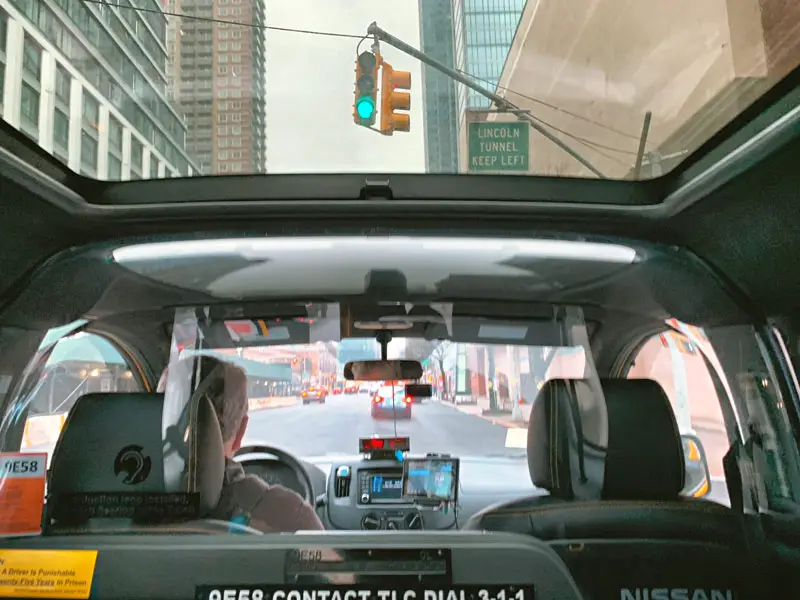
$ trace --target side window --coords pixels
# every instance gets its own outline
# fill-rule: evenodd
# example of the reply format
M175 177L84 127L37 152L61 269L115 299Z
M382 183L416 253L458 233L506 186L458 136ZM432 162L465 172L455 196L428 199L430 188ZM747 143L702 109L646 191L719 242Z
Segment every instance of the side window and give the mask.
M702 356L691 340L679 333L669 331L653 337L644 344L635 356L627 374L628 379L644 378L654 380L660 384L669 398L681 434L690 434L699 438L705 451L711 477L711 490L707 498L728 505L727 492L724 482L723 458L729 447L720 401L714 385L714 381Z
M121 353L111 342L94 334L79 333L60 339L48 360L30 405L22 442L22 451L51 451L57 440L69 411L80 396L95 392L112 392L141 391L138 381L134 376L131 368Z

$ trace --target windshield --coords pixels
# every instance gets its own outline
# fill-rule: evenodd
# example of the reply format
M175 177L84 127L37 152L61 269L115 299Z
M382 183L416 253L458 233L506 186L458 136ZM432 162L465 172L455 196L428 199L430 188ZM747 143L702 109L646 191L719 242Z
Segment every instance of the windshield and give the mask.
M388 359L420 360L424 372L419 382L431 384L432 397L413 397L406 392L406 381L346 381L343 376L344 365L353 360L372 360L380 358L380 346L374 338L353 338L305 344L237 348L204 348L196 353L206 356L211 355L238 366L246 373L248 382L249 418L243 444L268 444L305 458L358 455L360 438L376 436L409 436L413 455L444 452L459 456L526 458L525 428L533 401L546 379L556 377L582 378L587 367L582 347L531 347L394 338L388 345ZM190 349L180 353L182 359L194 354Z
M481 173L645 179L663 174L681 162L800 63L800 44L793 33L800 23L800 5L776 0L631 3L609 0L573 3L517 0L430 0L400 3L358 2L347 8L321 0L278 0L267 5L263 0L190 1L8 0L0 8L0 112L4 120L72 169L95 179L118 180L258 173ZM392 46L383 31L400 40Z
M525 457L525 436L517 435L516 429L523 432L533 399L548 376L547 371L530 372L528 353L539 355L560 349L535 347L519 349L487 344L423 343L416 348L413 342L396 341L390 344L390 358L419 358L425 351L423 381L432 384L432 398L410 398L403 383L376 387L370 382L359 382L358 388L344 389L346 384L336 377L355 349L372 350L367 356L376 356L379 348L375 339L351 339L330 346L285 348L301 360L305 358L310 370L298 372L298 376L323 380L328 388L324 406L305 406L289 393L254 400L246 439L253 442L266 440L304 456L348 454L358 454L357 438L378 435L410 436L412 453L446 452L461 456L492 456ZM569 351L550 370L567 368L572 376L582 376L584 369L583 354L577 349L578 359L567 365ZM240 362L250 371L259 368L247 360L264 360L262 352L244 352ZM276 412L263 409L271 403L291 405ZM302 436L285 422L287 418L305 431ZM486 402L477 403L478 396L485 396Z

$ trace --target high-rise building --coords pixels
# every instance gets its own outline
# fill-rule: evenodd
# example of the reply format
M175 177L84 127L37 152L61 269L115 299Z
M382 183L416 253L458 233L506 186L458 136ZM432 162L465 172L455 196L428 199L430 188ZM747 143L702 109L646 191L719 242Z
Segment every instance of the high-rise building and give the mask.
M170 19L168 37L170 64L168 71L174 100L185 114L188 128L187 146L200 165L201 172L218 174L261 173L266 171L265 79L265 0L168 0L168 12L183 15Z
M473 76L476 83L494 92L504 66L526 0L419 0L421 49L428 56L449 67ZM425 142L427 172L459 172L459 137L466 110L488 108L491 101L429 66L423 64L423 94L425 109Z
M422 64L422 84L425 118L425 154L427 173L454 173L458 171L458 122L455 80L428 65ZM419 0L420 44L423 53L450 68L454 68L454 45L453 0Z
M495 91L517 28L526 0L453 0L453 8L455 55L456 68L473 76L477 82L490 90ZM458 114L463 116L465 109L475 109L488 108L492 102L475 91L459 84Z
M182 116L166 97L166 20L157 0L121 0L112 4L90 3L79 0L0 0L0 112L4 120L31 138L74 170L99 179L119 180L193 175L198 170L185 148L186 127Z

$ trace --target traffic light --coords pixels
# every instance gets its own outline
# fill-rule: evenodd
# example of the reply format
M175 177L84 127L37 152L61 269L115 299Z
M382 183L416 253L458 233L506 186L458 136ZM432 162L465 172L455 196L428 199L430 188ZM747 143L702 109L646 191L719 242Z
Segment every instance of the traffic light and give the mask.
M377 102L377 80L379 59L374 53L366 51L360 54L356 61L356 73L355 96L353 111L354 123L364 126L371 126L376 122Z
M410 132L410 115L406 113L399 113L394 111L409 111L411 103L411 76L410 72L394 70L388 63L382 62L381 95L381 118L380 131L385 135L391 135L395 132ZM408 91L396 91L398 90L410 90Z

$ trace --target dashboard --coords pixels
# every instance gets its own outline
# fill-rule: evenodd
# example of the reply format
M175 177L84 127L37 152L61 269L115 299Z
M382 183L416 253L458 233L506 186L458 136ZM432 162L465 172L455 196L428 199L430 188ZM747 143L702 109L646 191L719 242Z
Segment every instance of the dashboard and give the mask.
M403 495L403 466L392 460L363 460L353 465L345 464L336 465L329 474L327 488L326 517L332 528L348 530L410 530L431 529L442 530L454 528L457 524L455 509L431 503L422 505L412 501Z
M545 493L531 484L526 459L499 457L397 456L392 453L364 452L346 456L308 458L298 461L309 477L318 514L328 530L398 531L430 530L441 531L457 529L475 513L492 504L527 496ZM262 455L246 454L238 457L247 472L257 475L270 484L280 484L302 494L303 487L296 473L286 464ZM449 465L455 465L453 476L449 478L440 471ZM433 470L439 474L437 482L431 470L431 459L441 461Z

